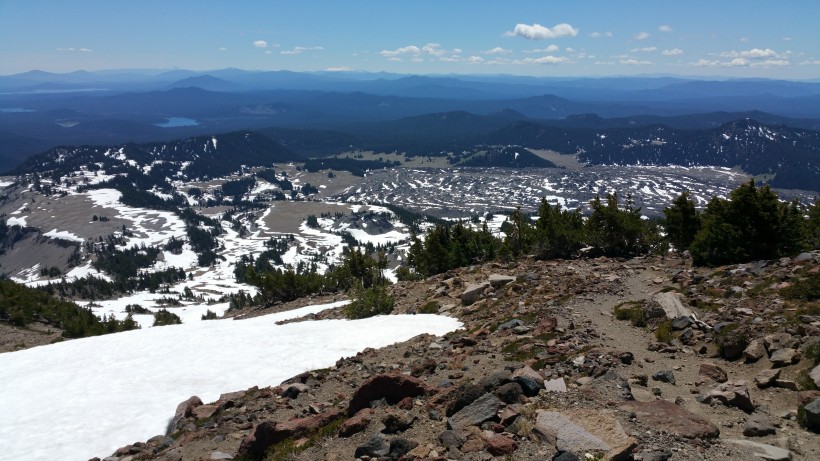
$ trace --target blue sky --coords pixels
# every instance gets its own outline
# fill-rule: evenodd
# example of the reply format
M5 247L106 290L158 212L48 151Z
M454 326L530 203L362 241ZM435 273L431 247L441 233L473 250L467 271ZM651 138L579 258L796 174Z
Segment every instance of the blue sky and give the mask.
M134 68L178 68L204 70L234 67L251 70L349 70L429 74L507 74L543 76L687 75L799 79L820 78L820 1L697 0L549 1L374 1L286 1L150 0L131 1L109 0L0 0L0 76L36 69L57 72Z

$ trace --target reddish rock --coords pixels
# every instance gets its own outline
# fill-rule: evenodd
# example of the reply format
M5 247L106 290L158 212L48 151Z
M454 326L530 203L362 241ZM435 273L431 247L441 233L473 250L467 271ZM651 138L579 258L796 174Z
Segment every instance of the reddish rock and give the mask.
M188 399L180 403L177 407L173 419L169 425L167 433L175 432L180 421L185 418L193 415L193 409L204 404L198 396L193 396Z
M366 408L361 410L352 417L348 419L341 425L338 433L340 437L349 437L366 429L372 421L375 411L369 408Z
M700 365L699 372L699 376L698 381L701 382L713 381L719 383L725 383L728 379L727 373L720 367L713 363L705 362Z
M414 399L411 397L406 397L400 401L396 406L400 409L407 410L411 410L413 407Z
M498 434L492 436L487 440L486 447L487 451L494 456L501 456L510 454L517 450L518 447L518 443L508 437Z
M355 414L362 409L370 407L370 402L384 398L389 404L394 405L407 397L416 397L421 395L435 393L435 389L432 388L419 379L414 377L400 374L381 374L372 377L360 386L351 398L348 409L348 414Z
M211 417L218 411L220 407L216 405L200 405L202 406L195 407L192 411L193 416L197 419L206 419Z
M548 317L540 321L532 334L536 336L544 334L553 332L557 327L558 322L556 317Z
M320 428L339 418L343 414L337 408L324 413L301 418L297 418L284 422L273 422L269 421L257 424L243 440L239 448L238 457L244 456L254 459L262 459L269 447L290 438L296 439L306 437Z
M635 413L637 420L646 426L688 439L712 439L718 437L720 433L719 428L706 419L691 412L680 406L665 400L658 400L650 402L628 402L622 405L621 408Z

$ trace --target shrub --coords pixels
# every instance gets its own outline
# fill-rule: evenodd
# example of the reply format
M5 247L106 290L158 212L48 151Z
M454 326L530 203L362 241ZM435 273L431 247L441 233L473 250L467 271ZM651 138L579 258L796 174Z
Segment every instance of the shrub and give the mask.
M660 342L670 344L672 337L672 320L665 320L658 325L655 332L656 339Z
M715 336L715 341L719 348L721 355L725 358L730 359L734 359L740 356L743 350L748 346L749 340L747 332L736 324L731 324L723 327Z
M393 311L394 303L394 299L383 286L374 286L370 288L359 290L353 302L347 305L344 309L345 317L349 319L361 319L379 315L386 315Z
M201 320L209 320L216 319L218 318L217 314L209 309L201 316Z
M614 307L614 311L615 315L618 320L629 320L635 327L643 327L647 326L647 318L645 309L642 303L634 302L627 302Z
M154 321L153 326L164 326L168 325L181 324L182 322L179 316L171 312L166 309L161 309L154 313Z
M438 313L441 306L439 302L435 301L429 301L420 308L418 312L424 314L434 314Z

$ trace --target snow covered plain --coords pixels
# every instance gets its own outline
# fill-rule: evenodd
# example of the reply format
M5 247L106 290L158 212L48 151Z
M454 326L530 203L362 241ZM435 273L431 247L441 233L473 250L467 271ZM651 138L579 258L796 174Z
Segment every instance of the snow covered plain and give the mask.
M243 320L216 320L132 331L110 335L74 340L0 355L0 401L3 405L0 420L1 460L85 460L95 456L105 456L121 446L162 434L178 403L195 394L206 402L215 401L221 393L245 389L255 385L271 386L306 370L331 366L341 357L353 355L367 347L383 347L425 333L441 335L462 327L456 319L436 315L382 316L355 321L337 320L309 321L277 325L277 321L303 316L346 303L310 306L291 311Z

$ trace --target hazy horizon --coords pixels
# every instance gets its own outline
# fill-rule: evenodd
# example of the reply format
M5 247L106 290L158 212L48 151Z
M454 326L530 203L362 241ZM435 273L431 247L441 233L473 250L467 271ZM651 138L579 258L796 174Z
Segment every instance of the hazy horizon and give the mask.
M234 68L264 71L285 70L308 72L345 70L420 75L507 75L544 77L673 76L688 78L756 78L800 80L820 78L820 41L814 19L820 16L820 3L802 1L780 2L736 1L710 2L699 0L677 4L643 1L620 4L596 0L582 3L526 1L503 7L487 0L467 3L420 1L409 3L309 1L296 4L253 3L230 4L218 1L138 2L79 0L73 2L0 0L0 76L35 70L58 73L123 69L190 69L198 71Z

